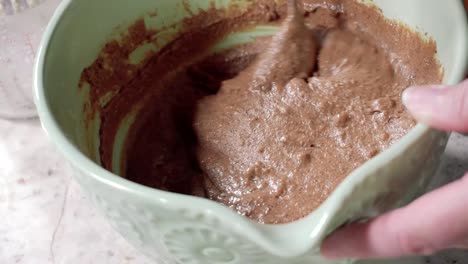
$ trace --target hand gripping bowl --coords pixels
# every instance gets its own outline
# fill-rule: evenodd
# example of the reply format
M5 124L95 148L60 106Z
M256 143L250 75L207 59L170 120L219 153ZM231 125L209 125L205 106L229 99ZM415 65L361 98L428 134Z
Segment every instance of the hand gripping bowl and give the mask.
M35 68L35 82L36 102L43 126L51 139L63 153L73 166L76 179L88 193L91 199L105 214L118 231L138 248L160 263L201 264L230 263L236 264L265 263L327 263L319 257L320 242L335 229L347 223L368 218L404 204L423 192L426 185L431 179L447 142L448 135L420 124L395 145L356 170L342 183L323 205L304 219L285 225L260 225L213 201L151 189L129 181L101 168L91 146L98 144L96 130L88 131L83 124L84 116L82 109L86 99L80 96L78 87L81 71L95 60L101 48L120 26L130 24L142 16L157 11L151 26L155 28L176 24L189 15L181 0L99 0L63 0L46 31ZM438 56L445 71L444 83L452 84L461 81L464 76L467 59L467 22L461 1L419 0L377 0L373 3L381 8L387 17L400 20L416 30L426 32L436 40L438 47ZM225 45L234 45L250 40L249 35L271 34L271 32L235 33ZM221 8L234 3L248 5L255 2L244 0L216 0L216 7ZM208 8L210 0L195 0L186 2L195 10Z

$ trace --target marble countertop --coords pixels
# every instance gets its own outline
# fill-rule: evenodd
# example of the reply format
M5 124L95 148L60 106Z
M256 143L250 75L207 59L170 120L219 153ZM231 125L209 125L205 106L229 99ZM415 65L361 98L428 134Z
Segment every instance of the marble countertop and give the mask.
M84 196L78 185L72 180L69 165L48 140L38 121L15 123L0 120L0 264L113 264L146 264L153 263L139 253L111 228L104 217L95 210Z
M78 185L72 178L68 164L48 140L38 121L32 121L16 123L0 120L0 263L5 264L74 264L93 263L126 264L132 263L139 264L154 263L143 256L110 227L105 218L97 212L84 196ZM468 138L453 134L438 174L437 182L433 183L435 187L462 176L468 169ZM441 264L468 264L468 252L460 251L453 251L422 260L422 263Z

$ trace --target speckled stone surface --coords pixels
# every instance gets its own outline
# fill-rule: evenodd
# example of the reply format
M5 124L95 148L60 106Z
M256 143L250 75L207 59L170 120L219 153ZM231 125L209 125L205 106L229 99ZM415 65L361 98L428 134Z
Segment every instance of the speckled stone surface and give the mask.
M118 234L112 229L104 218L89 203L78 186L71 178L70 170L66 162L45 136L38 121L19 123L4 122L0 120L0 264L16 263L23 264L91 264L98 263L121 264L134 263L141 264L152 263L133 248Z
M97 212L84 196L79 187L71 178L71 173L66 161L48 140L38 121L15 123L0 120L0 263L5 264L16 263L25 264L65 264L100 263L119 264L134 263L139 264L154 263L143 256L110 227L105 218ZM458 178L468 171L468 138L454 133L450 142L433 188ZM468 251L452 251L429 258L421 258L405 261L391 261L384 264L426 264L468 264ZM365 264L380 264L377 260Z

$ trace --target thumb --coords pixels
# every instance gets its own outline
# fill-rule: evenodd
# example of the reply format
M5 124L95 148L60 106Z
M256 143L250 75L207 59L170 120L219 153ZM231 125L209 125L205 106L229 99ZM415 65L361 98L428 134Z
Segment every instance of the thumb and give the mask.
M454 86L427 86L413 87L406 90L403 94L403 102L412 115L419 121L426 124L442 130L462 132L468 132L468 80L462 83Z
M412 255L428 255L447 248L464 246L468 236L468 213L466 209L468 198L468 173L464 178L439 189L422 197L406 207L394 211L384 215L370 222L362 224L354 224L338 231L325 241L322 246L322 254L330 259L343 258L388 258Z

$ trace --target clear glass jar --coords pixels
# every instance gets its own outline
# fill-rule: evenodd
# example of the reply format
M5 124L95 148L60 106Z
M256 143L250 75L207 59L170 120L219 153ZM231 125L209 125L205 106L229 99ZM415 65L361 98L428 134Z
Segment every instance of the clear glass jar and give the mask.
M48 22L60 0L0 0L0 118L9 119L18 119L31 118L36 116L36 112L33 101L32 82L33 64L42 34Z

